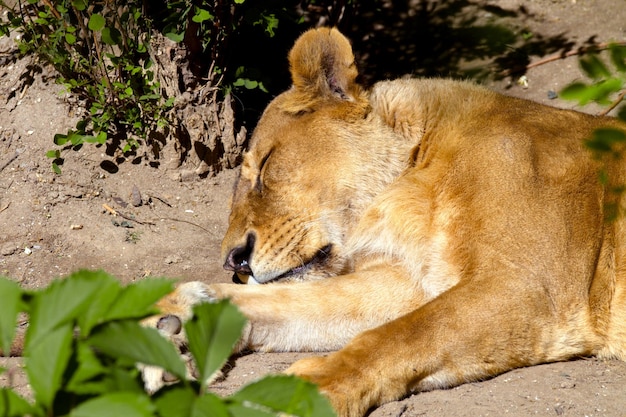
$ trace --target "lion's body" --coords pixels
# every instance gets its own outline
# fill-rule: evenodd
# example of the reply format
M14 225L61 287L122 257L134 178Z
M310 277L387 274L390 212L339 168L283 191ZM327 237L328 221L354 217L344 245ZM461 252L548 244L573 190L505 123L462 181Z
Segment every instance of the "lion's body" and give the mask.
M203 289L211 297L230 297L251 320L239 347L263 350L341 350L328 356L298 362L288 370L319 383L341 416L362 415L368 408L418 390L449 386L491 376L517 367L587 355L626 358L626 218L606 222L605 207L620 203L609 186L626 184L626 165L616 158L600 164L582 143L599 127L625 128L616 121L548 107L500 95L469 83L444 80L401 80L381 82L366 92L353 82L356 75L349 43L335 30L322 29L304 34L289 55L295 87L274 99L261 118L245 158L234 196L230 225L222 248L227 267L260 283L279 281L266 285L210 285ZM610 183L604 186L597 178L599 169L606 169Z

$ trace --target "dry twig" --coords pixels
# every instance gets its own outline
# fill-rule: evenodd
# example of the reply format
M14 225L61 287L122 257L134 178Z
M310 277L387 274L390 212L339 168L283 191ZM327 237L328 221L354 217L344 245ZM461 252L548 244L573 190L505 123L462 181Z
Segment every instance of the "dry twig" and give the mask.
M0 165L0 172L1 172L12 162L19 156L19 152L15 151L13 155L8 158L8 160L7 160L1 164Z
M506 76L517 73L524 72L530 69L555 61L578 55L583 55L590 52L606 50L612 45L626 46L626 42L612 42L610 43L603 43L577 48L579 49L562 52L529 64L525 66L501 71L501 75Z
M626 90L620 93L610 106L598 113L599 116L604 116L606 115L615 108L623 101L625 96L626 96Z
M103 208L110 213L115 216L118 216L130 221L143 225L156 225L156 223L149 221L141 221L131 216L125 214L113 208L106 204L102 204Z

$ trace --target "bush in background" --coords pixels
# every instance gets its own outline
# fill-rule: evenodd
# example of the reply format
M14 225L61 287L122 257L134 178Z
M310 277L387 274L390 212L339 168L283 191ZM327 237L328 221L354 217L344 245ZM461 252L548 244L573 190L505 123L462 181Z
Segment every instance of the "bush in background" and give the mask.
M247 139L246 118L255 121L273 91L283 89L288 83L288 74L275 68L284 68L286 52L299 32L306 28L305 22L319 19L351 4L351 0L286 2L275 0L256 2L241 0L158 0L149 2L133 0L19 0L0 2L7 11L7 20L0 23L0 36L15 30L20 31L19 48L23 55L34 54L41 60L54 66L59 75L57 81L84 103L85 111L75 129L54 136L57 147L47 153L53 160L53 169L59 173L64 150L75 149L88 142L106 146L106 153L120 161L141 157L153 166L164 164L169 168L178 170L181 177L206 176L237 165ZM235 106L235 95L239 96L239 106Z

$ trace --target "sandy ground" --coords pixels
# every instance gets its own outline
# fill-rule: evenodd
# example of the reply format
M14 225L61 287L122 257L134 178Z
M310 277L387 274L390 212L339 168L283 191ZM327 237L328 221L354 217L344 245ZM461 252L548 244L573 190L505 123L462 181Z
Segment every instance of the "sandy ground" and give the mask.
M211 282L229 282L231 277L221 269L219 244L226 227L229 195L236 172L230 171L211 178L180 183L173 173L149 167L146 162L110 158L99 147L87 146L77 152L67 152L62 176L53 173L44 152L53 148L52 135L73 127L77 119L74 108L55 83L50 69L40 67L30 60L15 60L12 43L7 38L0 40L0 272L29 288L43 287L53 279L81 268L103 268L126 283L149 276L163 276ZM412 396L402 401L388 404L372 412L371 416L527 416L626 416L626 364L616 361L581 360L519 369L490 380ZM579 46L592 39L598 42L626 41L626 4L621 0L506 0L492 3L506 10L525 12L506 17L506 24L529 28L535 35L561 37ZM517 77L487 82L493 89L557 106L573 108L573 104L550 99L550 91L558 91L581 74L574 57L542 65L527 72L528 87L520 86ZM280 371L305 354L278 353L274 354L251 354L237 359L225 380L214 387L215 392L226 394L267 373ZM18 371L0 375L0 385L10 384L27 393L28 387ZM105 204L137 220L130 229L120 225L120 220L104 208ZM138 207L128 204L134 187L141 193L144 204ZM19 369L20 358L0 359L0 365ZM117 164L118 171L112 174L101 167L104 159ZM536 61L543 57L539 54L531 58ZM595 112L596 107L581 110Z

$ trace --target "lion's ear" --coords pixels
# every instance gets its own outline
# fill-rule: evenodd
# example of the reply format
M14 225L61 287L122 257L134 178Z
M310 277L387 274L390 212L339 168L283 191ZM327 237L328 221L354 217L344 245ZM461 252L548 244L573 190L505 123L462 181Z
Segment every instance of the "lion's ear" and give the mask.
M358 93L359 87L355 81L358 74L355 63L351 45L347 38L334 28L320 28L307 31L298 39L289 54L289 61L293 84L296 90L312 98L328 98L333 97L348 100L354 99Z

